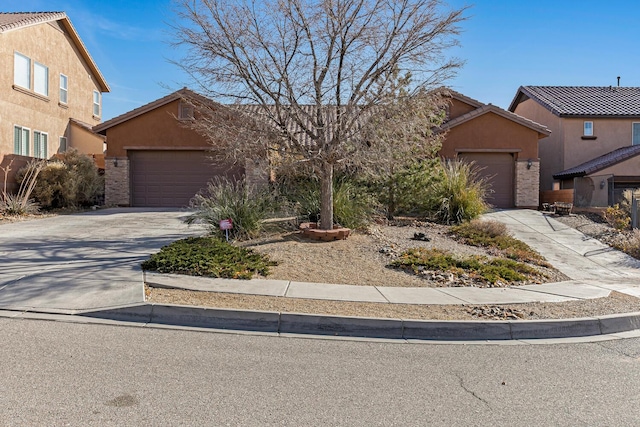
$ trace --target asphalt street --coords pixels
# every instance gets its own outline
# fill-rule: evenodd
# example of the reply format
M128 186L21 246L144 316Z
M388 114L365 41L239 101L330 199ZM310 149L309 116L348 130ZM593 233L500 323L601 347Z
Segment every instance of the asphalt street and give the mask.
M447 426L524 425L603 426L637 425L640 421L640 339L632 339L575 344L537 345L444 345L227 334L191 331L0 318L3 344L0 348L0 420L2 425L106 426L113 425L234 425L261 426L270 425L311 426L440 425Z

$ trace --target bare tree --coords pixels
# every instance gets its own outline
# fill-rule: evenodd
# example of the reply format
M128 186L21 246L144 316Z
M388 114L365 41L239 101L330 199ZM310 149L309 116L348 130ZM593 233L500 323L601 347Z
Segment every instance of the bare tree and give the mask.
M178 17L176 46L188 47L186 56L180 64L200 85L199 90L216 101L239 106L246 111L248 105L257 106L260 114L279 134L279 151L286 157L309 163L321 179L321 228L330 229L333 225L332 187L334 170L337 165L360 162L365 158L371 158L371 142L363 137L363 125L372 114L397 103L397 94L391 89L398 74L411 73L413 77L409 94L439 86L462 65L459 60L445 58L448 49L456 45L465 8L450 10L439 0L175 0ZM256 145L266 148L269 143L226 138L227 152L237 156L256 154ZM212 122L209 132L217 132Z

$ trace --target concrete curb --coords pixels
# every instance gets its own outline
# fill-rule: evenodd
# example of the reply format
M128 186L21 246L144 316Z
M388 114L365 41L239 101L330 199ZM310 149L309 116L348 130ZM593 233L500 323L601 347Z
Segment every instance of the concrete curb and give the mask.
M449 321L346 317L325 315L224 309L162 304L145 303L100 310L83 311L76 316L81 316L131 322L245 331L267 332L289 334L306 334L372 338L453 341L538 339L584 337L610 334L640 329L640 312L585 318L551 320L491 321Z

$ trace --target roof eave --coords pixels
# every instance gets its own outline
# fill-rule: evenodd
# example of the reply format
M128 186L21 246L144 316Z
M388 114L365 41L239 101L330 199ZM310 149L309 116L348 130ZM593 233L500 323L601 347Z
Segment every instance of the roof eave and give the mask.
M61 21L67 30L73 41L78 47L83 58L96 78L98 86L99 86L102 92L106 93L110 92L110 88L106 80L99 69L97 65L91 56L88 50L80 38L69 18L65 16Z

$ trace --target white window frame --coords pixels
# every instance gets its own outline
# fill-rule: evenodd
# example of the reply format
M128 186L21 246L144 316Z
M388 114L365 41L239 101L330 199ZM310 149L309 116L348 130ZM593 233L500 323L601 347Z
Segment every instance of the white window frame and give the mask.
M68 142L66 137L62 136L60 136L59 139L59 152L62 153L66 152L68 148Z
M69 103L68 102L68 76L64 75L65 74L60 73L60 94L59 92L60 99L60 103L65 104Z
M47 66L36 61L34 61L34 69L33 76L34 74L33 88L34 92L43 96L48 97L49 93L49 84L48 80L49 76L49 71Z
M632 122L632 145L640 145L640 122Z
M584 121L583 126L583 136L594 136L594 125L593 121Z
M101 109L101 93L95 90L93 92L93 115L97 117L100 117Z
M31 58L18 52L14 52L14 85L27 89L31 90ZM24 78L24 67L19 67L20 60L26 60L26 74L27 72L26 82Z
M29 156L30 140L29 142L30 136L30 129L19 125L14 125L14 134L13 138L14 142L14 154L25 156ZM20 131L20 141L16 141L16 130Z
M33 147L34 145L33 153L33 157L44 159L48 158L47 157L48 149L48 133L40 131L34 130L33 135Z

